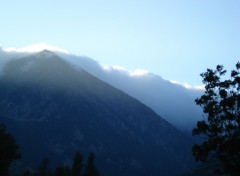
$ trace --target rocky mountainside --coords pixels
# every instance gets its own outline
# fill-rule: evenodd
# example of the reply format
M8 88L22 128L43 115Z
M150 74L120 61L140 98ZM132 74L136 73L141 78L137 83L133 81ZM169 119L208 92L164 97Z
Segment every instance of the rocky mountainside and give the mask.
M70 163L73 155L78 150L82 151L85 156L90 152L96 153L96 164L102 176L132 176L136 175L140 176L171 175L180 175L191 167L192 163L191 150L191 143L189 139L145 105L121 91L98 79L82 69L76 68L52 52L45 50L41 52L10 61L4 68L3 74L0 78L0 122L5 123L8 129L16 138L21 150L23 157L22 161L30 166L40 162L44 157L48 157L53 164Z

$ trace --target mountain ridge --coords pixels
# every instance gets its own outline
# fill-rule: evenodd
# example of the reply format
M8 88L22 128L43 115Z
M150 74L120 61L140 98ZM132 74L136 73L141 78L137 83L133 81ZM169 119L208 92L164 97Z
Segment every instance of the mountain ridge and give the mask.
M159 76L151 73L146 74L143 76L130 76L126 70L121 70L111 69L105 70L97 61L85 56L78 56L58 50L59 51L51 51L53 52L66 61L70 63L77 69L83 69L85 70L99 79L109 84L114 87L123 91L129 95L139 100L146 105L150 107L161 116L180 130L190 135L192 129L195 125L197 121L202 119L203 115L200 107L197 106L193 101L203 93L199 90L194 90L185 88L177 84L174 84L169 81L165 80ZM28 53L23 54L23 51L20 55L20 57L30 54ZM6 55L12 55L9 51ZM1 67L7 63L3 64L0 64ZM15 56L17 52L13 52ZM171 111L173 107L175 110ZM37 52L31 53L33 54Z
M142 76L131 76L127 71L123 70L116 69L104 70L102 66L96 61L90 58L86 57L81 57L73 55L59 53L60 56L66 60L79 67L84 69L93 75L114 87L123 91L129 95L139 100L146 105L152 108L158 115L163 116L166 120L185 133L190 134L192 129L195 125L197 121L202 119L202 113L201 108L196 105L194 101L197 97L201 95L202 90L194 90L188 89L178 84L174 84L169 81L165 80L159 76L152 73L149 73ZM172 108L176 109L173 112Z
M59 161L68 163L70 156L75 150L80 149L85 154L92 150L97 155L97 165L103 175L160 175L177 175L191 167L192 162L189 139L171 125L165 120L158 116L154 111L137 100L129 96L125 93L103 82L82 69L75 68L57 55L44 51L39 53L26 56L20 59L9 62L5 69L3 76L0 79L0 116L2 121L6 123L10 130L16 137L22 148L23 155L26 155L25 161L29 162L34 155L35 164L43 156L47 155L55 162ZM29 67L25 66L31 63ZM175 170L171 169L175 166Z

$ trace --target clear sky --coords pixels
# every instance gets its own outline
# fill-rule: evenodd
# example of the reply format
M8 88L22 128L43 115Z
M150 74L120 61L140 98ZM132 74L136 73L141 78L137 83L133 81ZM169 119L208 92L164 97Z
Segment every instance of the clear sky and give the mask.
M141 68L157 74L165 79L172 80L176 80L183 83L186 82L193 85L197 85L201 84L200 73L219 64L225 65L227 69L232 69L236 62L240 60L240 1L236 0L43 0L39 1L29 0L0 0L0 45L5 48L8 47L22 47L36 43L42 42L61 47L75 54L88 56L98 61L102 65L120 65L131 70Z

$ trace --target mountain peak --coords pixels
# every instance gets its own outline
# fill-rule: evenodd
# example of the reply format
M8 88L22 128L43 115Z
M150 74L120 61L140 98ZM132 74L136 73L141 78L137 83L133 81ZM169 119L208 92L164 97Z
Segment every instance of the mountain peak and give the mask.
M47 49L45 49L41 51L37 53L36 52L36 56L44 58L50 58L48 57L58 56L55 54L56 53L52 51Z

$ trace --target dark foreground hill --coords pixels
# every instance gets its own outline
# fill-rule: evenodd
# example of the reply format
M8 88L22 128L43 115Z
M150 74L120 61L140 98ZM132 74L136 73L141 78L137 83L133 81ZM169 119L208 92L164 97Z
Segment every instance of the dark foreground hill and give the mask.
M135 99L103 82L88 73L82 69L78 69L68 63L53 53L45 50L39 53L31 55L9 62L5 68L3 76L0 79L0 122L5 123L9 130L16 138L21 150L23 157L22 162L31 166L33 166L40 162L43 158L48 157L53 164L70 164L74 153L78 150L82 151L85 156L92 151L96 154L96 165L102 176L131 176L180 175L191 167L192 163L191 150L191 144L185 136L160 117L149 108Z

